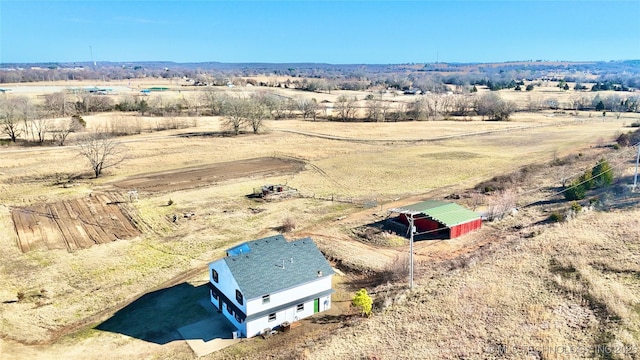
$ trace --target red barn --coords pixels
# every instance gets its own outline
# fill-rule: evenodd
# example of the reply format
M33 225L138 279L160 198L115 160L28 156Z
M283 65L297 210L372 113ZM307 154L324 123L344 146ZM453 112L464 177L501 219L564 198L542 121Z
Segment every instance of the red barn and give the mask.
M400 214L397 220L407 226L409 225L409 217L413 218L417 233L436 233L446 238L451 239L455 238L480 228L482 223L480 215L457 204L440 201L429 200L411 205L389 210L391 212Z

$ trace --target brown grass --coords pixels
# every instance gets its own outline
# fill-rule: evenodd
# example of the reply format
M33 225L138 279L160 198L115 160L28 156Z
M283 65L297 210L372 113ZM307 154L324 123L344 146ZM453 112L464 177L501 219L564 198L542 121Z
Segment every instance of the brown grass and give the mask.
M613 358L637 359L640 322L638 308L640 296L639 269L640 210L619 212L591 212L569 223L544 229L540 235L528 240L512 238L509 244L467 268L451 272L431 265L415 291L406 293L406 299L376 314L360 326L343 329L311 349L311 357L315 359L352 358L423 358L442 359L460 357L478 359L497 356L500 349L506 350L506 358L521 358L534 354L547 358L566 358L560 347L572 346L581 352L570 357L602 357L597 351L599 344L618 351Z
M220 131L220 118L199 118L196 128L134 135L120 139L130 152L127 161L106 171L103 178L90 179L90 170L73 145L51 148L2 148L0 167L0 241L2 270L0 280L0 332L6 338L35 343L48 341L58 329L77 323L103 309L119 306L185 271L202 267L222 254L223 249L241 241L274 234L285 218L295 218L296 229L290 236L312 236L329 257L342 260L348 268L384 272L398 258L396 249L370 247L366 250L347 241L351 228L334 220L358 209L352 204L324 201L317 198L331 196L355 199L377 199L379 204L436 189L444 194L468 188L481 181L530 163L543 163L574 150L587 148L622 131L625 119L602 121L583 116L517 113L509 123L481 122L418 122L367 124L349 124L293 120L268 121L264 134L233 137L171 136L186 131L203 132ZM367 356L398 357L480 357L484 348L509 341L519 344L524 340L595 343L592 334L607 335L602 327L611 326L614 341L628 342L637 336L632 300L639 298L632 278L639 245L616 237L609 243L608 231L638 237L634 229L621 226L638 212L603 214L602 229L589 225L597 220L596 214L550 230L528 242L517 242L466 270L424 269L434 280L421 282L417 291L395 305L356 328L344 330L313 349L313 357L324 358L333 352L343 358ZM23 255L18 251L9 208L78 197L108 187L108 182L139 174L272 155L294 156L309 161L306 170L295 175L240 180L209 187L166 193L144 193L134 206L146 233L137 240L110 243L71 253L64 251L38 251ZM285 183L300 190L306 197L258 205L244 196L265 183ZM84 346L101 350L125 342L114 334L92 333ZM92 129L129 118L118 113L84 117ZM423 142L443 135L457 135L529 125L527 129ZM188 359L189 349L170 347L144 350L151 357L163 352ZM552 272L552 257L564 268L575 267L580 274L579 280ZM286 132L282 129L368 140L384 141L342 141ZM29 294L46 289L41 303L17 301L18 292ZM612 262L600 250L604 247L613 260L625 247L631 261ZM193 218L175 223L167 221L173 213L196 213ZM74 347L75 343L54 346L49 354L61 354ZM605 322L599 310L623 318L627 322ZM561 234L569 226L580 235L574 240ZM577 318L578 327L567 325L567 318ZM583 257L593 257L597 262L580 263ZM558 242L569 242L579 255ZM63 187L59 179L73 180ZM257 207L265 210L257 213L250 209ZM169 197L175 204L166 206Z

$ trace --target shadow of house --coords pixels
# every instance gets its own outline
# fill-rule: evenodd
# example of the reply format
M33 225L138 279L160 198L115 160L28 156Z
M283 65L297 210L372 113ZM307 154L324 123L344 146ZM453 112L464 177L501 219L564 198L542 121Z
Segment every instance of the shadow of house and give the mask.
M188 283L182 283L177 285L145 294L117 312L110 318L98 325L95 329L109 332L118 333L142 340L158 344L165 344L177 340L188 340L177 329L208 318L215 317L213 306L209 309L201 306L201 299L208 299L209 293L207 284L195 286ZM207 332L199 332L197 338L206 341L211 340L203 337L212 337L214 332L209 336Z

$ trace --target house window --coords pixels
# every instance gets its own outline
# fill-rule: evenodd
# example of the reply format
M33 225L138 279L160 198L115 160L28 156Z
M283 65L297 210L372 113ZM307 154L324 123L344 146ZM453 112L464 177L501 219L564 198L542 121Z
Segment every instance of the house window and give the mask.
M272 313L268 315L268 321L271 322L276 320L276 313Z
M267 304L270 303L270 295L265 295L263 296L262 297L262 302L263 304Z
M218 283L219 279L218 281L218 272L214 269L212 269L212 278L214 282Z
M297 307L297 312L300 312L304 310L304 303L300 304L298 304Z
M211 295L214 300L217 301L218 301L219 297L218 297L217 293L214 293L213 290L210 290Z
M241 318L239 313L236 313L235 316L235 318L238 323L242 323L242 318Z
M243 303L243 297L240 291L238 290L236 290L236 299L238 303L242 305Z

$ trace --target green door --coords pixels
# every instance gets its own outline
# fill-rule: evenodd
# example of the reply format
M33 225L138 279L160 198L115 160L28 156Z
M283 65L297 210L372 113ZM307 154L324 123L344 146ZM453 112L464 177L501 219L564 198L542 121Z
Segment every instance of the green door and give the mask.
M318 313L319 311L319 298L318 298L314 300L314 313Z

